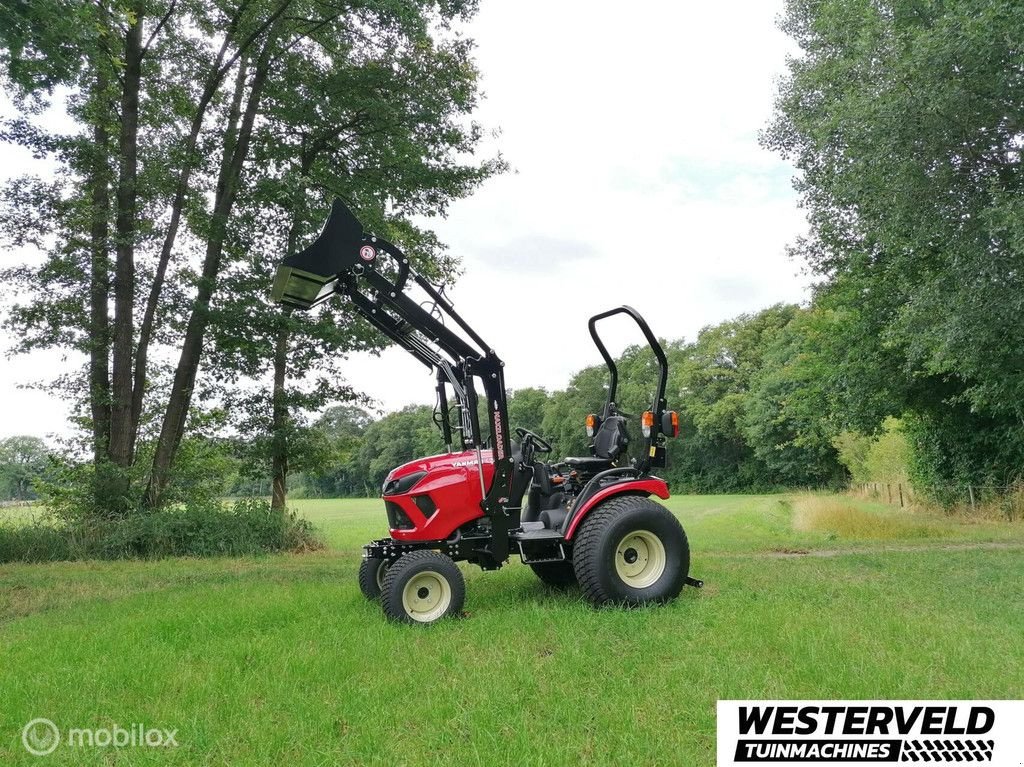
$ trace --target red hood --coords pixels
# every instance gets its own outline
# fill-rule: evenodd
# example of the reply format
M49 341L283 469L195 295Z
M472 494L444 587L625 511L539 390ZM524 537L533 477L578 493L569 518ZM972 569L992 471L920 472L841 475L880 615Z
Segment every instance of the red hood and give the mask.
M420 458L401 465L392 470L385 479L385 483L395 479L400 479L414 473L428 471L435 469L454 467L468 467L475 470L477 466L477 457L475 451L463 451ZM493 450L481 450L481 456L484 467L493 466ZM485 474L491 473L485 468Z
M384 498L393 520L397 518L394 513L400 509L408 522L391 526L391 537L400 540L442 540L448 538L459 527L483 516L480 472L482 468L484 487L490 488L495 470L492 450L481 451L482 467L478 465L476 450L425 457L403 464L390 472L384 483Z

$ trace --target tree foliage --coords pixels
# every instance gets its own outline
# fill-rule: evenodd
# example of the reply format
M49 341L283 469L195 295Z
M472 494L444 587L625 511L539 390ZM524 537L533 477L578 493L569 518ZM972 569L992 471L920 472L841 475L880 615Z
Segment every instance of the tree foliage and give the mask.
M56 164L57 176L16 178L0 194L0 236L10 244L35 246L46 254L41 263L12 267L3 275L12 295L6 325L20 339L16 351L55 347L77 351L86 363L56 382L78 405L77 416L89 432L94 504L121 513L168 502L183 449L206 417L220 413L223 430L244 429L264 451L258 461L274 476L275 506L283 502L287 472L303 464L302 413L356 395L344 385L339 363L347 351L378 347L380 339L342 313L283 314L266 299L274 263L316 234L335 195L344 198L374 230L402 245L424 272L440 281L449 280L457 265L434 235L411 218L443 214L448 203L504 167L500 159L473 158L483 129L468 118L480 97L470 41L451 27L475 13L474 2L363 0L342 4L305 0L135 0L126 4L45 1L3 5L0 32L0 71L16 100L19 116L0 127L0 137ZM75 127L63 135L39 116L51 100L64 108Z
M783 26L801 48L780 88L775 119L764 140L800 170L797 186L811 223L810 235L795 248L822 280L818 301L843 313L846 348L838 378L847 389L848 415L863 427L878 428L885 416L909 413L906 423L923 472L931 481L1008 479L1021 471L1024 385L1024 227L1022 152L1024 141L1024 6L1013 0L953 0L923 4L913 0L790 0Z
M0 441L0 500L14 500L23 501L37 498L36 484L45 478L50 464L50 451L43 440L30 436L13 436Z
M677 491L728 492L842 484L847 476L833 442L832 420L820 417L828 405L825 387L815 381L817 366L825 364L814 357L821 320L810 310L782 305L704 329L694 342L677 341L665 344L670 361L667 403L681 414L682 435L669 443L669 466L661 472ZM401 463L444 450L427 406L412 406L374 421L360 408L330 409L318 425L336 445L335 455L344 455L339 462L302 478L305 491L323 495L375 495L387 472ZM584 417L600 411L607 396L608 370L602 363L577 372L563 391L525 388L509 392L509 424L536 432L553 444L554 454L548 460L590 455ZM629 418L634 458L640 444L639 415L651 406L657 383L657 363L648 346L630 346L616 360L619 376L617 405Z

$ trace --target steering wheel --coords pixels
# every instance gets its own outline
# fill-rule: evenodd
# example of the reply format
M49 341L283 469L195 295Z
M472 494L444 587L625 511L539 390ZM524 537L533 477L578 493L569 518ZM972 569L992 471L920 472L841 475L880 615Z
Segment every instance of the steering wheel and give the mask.
M522 440L524 444L528 441L532 443L536 451L543 454L551 453L553 449L549 443L534 433L518 426L514 431L518 437Z

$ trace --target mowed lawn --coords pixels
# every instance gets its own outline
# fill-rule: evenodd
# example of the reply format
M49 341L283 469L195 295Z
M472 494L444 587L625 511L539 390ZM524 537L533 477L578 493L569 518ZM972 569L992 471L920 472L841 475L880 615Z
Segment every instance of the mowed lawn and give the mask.
M787 496L688 496L668 502L691 536L692 574L708 583L665 608L592 610L577 594L547 591L521 563L488 574L467 566L467 617L427 628L392 625L360 593L355 580L362 542L387 533L379 500L298 501L295 508L321 526L330 549L314 554L241 559L0 566L0 764L453 764L637 764L708 765L714 762L715 700L723 698L1024 698L1024 524L930 519L844 498L821 518L801 511ZM176 730L177 748L58 747L49 757L31 757L21 745L21 728L34 717L46 717L62 728L153 727ZM831 523L849 507L859 524Z

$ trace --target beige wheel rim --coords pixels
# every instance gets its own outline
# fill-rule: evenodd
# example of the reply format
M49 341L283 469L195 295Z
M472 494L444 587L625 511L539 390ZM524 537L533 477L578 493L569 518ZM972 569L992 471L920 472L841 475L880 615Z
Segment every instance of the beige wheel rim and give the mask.
M402 596L403 606L407 614L414 620L420 622L431 622L443 616L450 606L452 599L452 592L450 584L445 577L434 571L425 571L416 574L410 578L403 589Z
M619 543L615 552L615 567L617 575L627 586L637 589L647 588L657 582L665 570L667 560L664 545L657 536L645 529L629 532Z
M382 561L378 567L376 573L376 581L378 590L383 590L383 582L389 566L388 561Z

